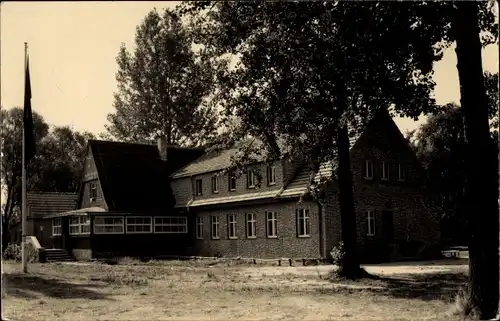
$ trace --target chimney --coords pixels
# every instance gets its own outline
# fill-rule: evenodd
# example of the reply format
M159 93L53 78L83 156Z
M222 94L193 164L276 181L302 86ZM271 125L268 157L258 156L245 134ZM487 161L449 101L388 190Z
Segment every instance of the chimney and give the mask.
M167 142L165 137L164 136L160 136L157 140L157 146L160 156L161 160L166 161L167 161Z

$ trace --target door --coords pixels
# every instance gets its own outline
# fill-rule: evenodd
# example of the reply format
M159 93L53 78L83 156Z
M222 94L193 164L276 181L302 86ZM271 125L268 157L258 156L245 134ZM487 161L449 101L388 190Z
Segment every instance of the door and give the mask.
M393 211L387 210L383 210L385 211L382 211L382 229L384 239L387 244L389 244L393 243L394 239L394 228Z

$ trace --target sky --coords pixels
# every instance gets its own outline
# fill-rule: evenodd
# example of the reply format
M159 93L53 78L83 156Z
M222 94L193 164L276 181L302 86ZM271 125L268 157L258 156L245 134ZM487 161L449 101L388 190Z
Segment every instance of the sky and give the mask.
M1 2L1 79L1 104L4 109L23 105L24 75L24 42L28 42L32 93L32 108L38 113L51 125L67 125L81 131L87 131L97 134L105 130L104 126L107 122L107 114L113 112L113 94L116 90L115 74L117 70L116 57L122 42L130 48L134 41L136 27L150 10L173 7L179 2ZM434 94L438 104L453 102L459 102L459 89L455 50L451 48L445 52L443 59L435 65L434 79L437 84ZM498 45L492 45L483 50L483 64L485 71L498 72ZM422 116L417 122L410 119L396 119L399 128L404 132L415 128L425 120Z

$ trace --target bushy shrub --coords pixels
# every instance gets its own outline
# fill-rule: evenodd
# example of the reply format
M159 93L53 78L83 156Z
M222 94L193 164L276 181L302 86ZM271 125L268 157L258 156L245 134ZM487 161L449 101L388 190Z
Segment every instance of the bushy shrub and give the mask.
M19 244L10 243L6 248L3 254L4 259L7 260L14 260L19 262L22 261L22 254L21 245ZM30 243L28 243L27 248L27 258L29 263L38 262L39 260L38 250L34 248L34 246Z
M343 246L344 246L342 240L339 244L339 245L333 247L332 251L330 253L334 265L340 265L343 259L345 254Z

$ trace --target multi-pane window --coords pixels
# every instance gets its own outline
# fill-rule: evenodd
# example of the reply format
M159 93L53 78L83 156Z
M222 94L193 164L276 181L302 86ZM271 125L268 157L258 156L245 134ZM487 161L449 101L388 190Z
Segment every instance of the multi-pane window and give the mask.
M187 217L175 217L171 216L168 217L154 217L154 233L167 233L171 234L184 233L188 233L187 222Z
M195 184L195 191L197 196L200 195L202 195L203 189L202 179L196 179Z
M232 214L230 215L228 215L228 238L231 239L236 239L237 237L237 224L236 215Z
M389 172L390 170L389 163L384 161L383 163L382 161L382 175L381 179L384 180L389 180Z
M404 164L400 163L398 163L398 181L404 181L406 177L406 170Z
M70 235L74 235L89 234L90 232L90 218L86 216L71 216L73 217L69 217L69 233Z
M123 217L119 216L112 217L110 216L105 217L96 217L94 220L94 234L124 234L124 222Z
M52 235L61 235L62 233L62 222L61 218L54 218L52 224Z
M196 238L199 239L203 239L203 217L199 216L197 217L196 218Z
M364 166L364 178L367 179L373 179L373 162L370 160L366 160Z
M367 220L367 235L369 236L371 236L375 235L375 215L374 211L370 210L368 210L367 212L366 210Z
M217 175L213 175L211 179L212 193L218 193L218 177Z
M91 201L95 201L97 197L97 184L95 183L90 183L89 186L89 196Z
M255 174L253 170L252 169L248 169L247 172L247 187L250 188L254 188L255 186Z
M267 175L268 185L275 185L276 183L276 167L274 166L268 166L267 169Z
M310 223L309 210L305 209L297 209L297 233L298 237L309 237L310 235Z
M266 214L266 229L267 237L270 238L276 238L277 236L277 212L271 211L267 211Z
M211 216L211 238L214 239L219 239L219 218L218 216Z
M133 216L130 217L126 217L126 232L129 233L151 233L152 231L152 217Z
M256 221L255 214L253 213L247 213L246 216L246 228L247 238L256 238Z

